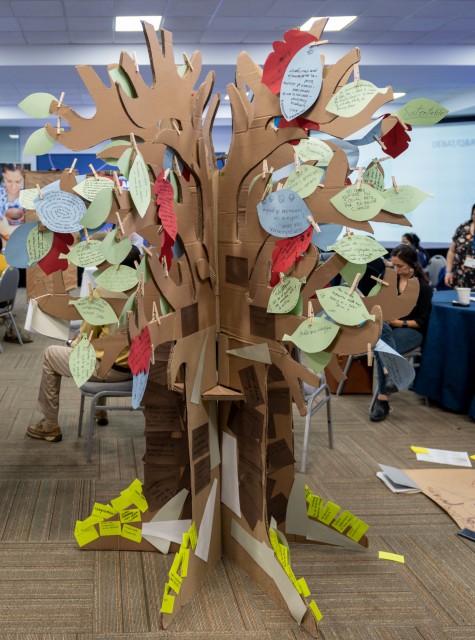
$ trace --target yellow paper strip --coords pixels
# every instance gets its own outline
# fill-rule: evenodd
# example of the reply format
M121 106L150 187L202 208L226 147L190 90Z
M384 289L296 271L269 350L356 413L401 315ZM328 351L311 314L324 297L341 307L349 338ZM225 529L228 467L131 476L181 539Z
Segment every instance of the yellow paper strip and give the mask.
M128 524L123 524L122 529L121 536L125 538L135 542L140 543L142 539L142 533L140 529Z
M162 604L161 607L160 612L165 613L172 614L174 608L175 596L169 595L171 594L167 594L163 596Z
M174 572L176 573L180 567L182 561L183 555L184 550L180 548L179 552L177 552L172 563L170 570L170 572Z
M359 519L356 519L350 531L345 535L356 542L359 542L360 540L365 534L369 528L368 524Z
M392 561L400 563L405 563L404 556L397 554L387 552L379 551L379 559L383 559Z
M183 549L183 554L180 574L182 578L183 578L187 577L188 571L189 562L190 554L190 549Z
M320 514L322 506L324 502L323 498L314 494L312 494L307 501L309 503L307 512L310 517L318 518Z
M140 509L127 509L123 510L119 513L121 523L136 522L140 522L141 518Z
M195 523L193 521L188 532L191 545L194 550L195 548L198 540L198 536Z
M355 515L345 509L332 524L332 527L341 533L343 533L348 527L352 527L357 519Z
M340 506L329 501L321 508L321 512L319 516L318 515L318 520L326 524L330 524L336 516L340 510Z
M316 603L312 600L309 604L309 607L314 615L318 623L322 618L322 614L319 609Z
M122 494L116 498L112 500L111 499L111 504L117 512L125 509L131 505L131 503L130 496Z
M284 545L280 544L277 552L276 553L277 558L284 569L287 567L290 567L290 553L289 548Z
M469 457L471 458L469 459L475 460L475 455L473 455Z
M79 533L75 533L75 537L77 542L80 547L84 546L90 542L99 538L99 534L94 526L93 526Z
M430 453L429 452L426 448L414 446L411 446L411 450L415 453L426 454Z
M175 594L179 594L181 588L182 582L182 578L174 571L170 571L168 575L169 577L169 584L172 589L177 593Z
M308 586L304 577L303 577L296 581L297 582L299 586L299 590L301 594L303 597L307 597L311 594Z
M76 521L75 530L75 534L84 531L102 520L102 518L98 518L93 516L89 516L88 518L83 521Z
M121 522L117 521L104 521L99 523L99 530L100 536L106 536L121 535Z
M182 545L181 545L184 549L188 549L190 542L190 540L189 533L183 533L182 536Z
M97 517L102 519L106 519L112 517L116 512L114 508L109 505L102 504L98 503L95 503L91 514L93 517Z

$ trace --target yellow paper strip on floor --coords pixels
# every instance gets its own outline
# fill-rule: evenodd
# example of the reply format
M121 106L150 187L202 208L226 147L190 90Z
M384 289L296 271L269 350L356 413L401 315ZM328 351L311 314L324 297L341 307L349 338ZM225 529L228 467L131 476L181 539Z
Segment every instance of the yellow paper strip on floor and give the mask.
M82 547L91 542L99 538L99 534L94 526L93 526L79 533L75 533L75 537L77 542L80 547Z
M303 597L307 597L310 596L310 590L308 586L304 577L302 577L297 581L300 589L300 592Z
M116 514L116 510L109 505L97 503L95 503L91 514L93 517L97 517L103 519L109 518Z
M430 452L425 448L423 447L411 446L411 449L414 453L427 454Z
M128 524L124 524L122 528L121 536L125 538L135 542L140 543L142 539L142 534L141 530L133 526Z
M181 566L180 573L181 577L183 578L187 577L189 563L190 553L190 549L183 549L183 553Z
M322 618L323 616L316 603L312 600L309 604L309 606L317 621L318 623Z
M139 509L127 509L120 511L120 522L124 523L133 522L141 522L141 514Z
M117 521L105 521L99 523L99 530L100 536L106 536L121 535L121 522Z
M379 551L379 559L383 559L388 560L395 562L401 563L405 563L405 560L403 555L396 554L382 551Z
M195 548L198 540L198 536L195 523L193 521L188 532L191 545L194 550Z

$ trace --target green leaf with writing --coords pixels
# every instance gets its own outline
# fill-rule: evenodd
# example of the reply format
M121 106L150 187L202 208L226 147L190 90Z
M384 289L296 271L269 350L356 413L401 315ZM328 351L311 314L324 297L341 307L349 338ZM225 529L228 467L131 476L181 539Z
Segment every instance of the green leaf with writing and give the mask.
M372 162L363 173L363 181L379 191L384 191L384 173L380 164L376 162Z
M285 188L293 191L298 194L302 198L306 198L314 192L321 180L324 173L322 168L309 165L301 165L290 174L285 183Z
M39 231L39 224L31 229L27 237L27 251L29 259L28 266L30 266L40 260L48 254L53 244L54 234L50 230Z
M102 190L106 189L110 191L114 190L114 183L111 179L104 177L94 178L88 178L82 181L72 188L73 190L85 199L92 202Z
M298 302L300 292L301 282L299 279L292 277L284 277L283 282L276 285L273 289L270 296L267 309L268 313L279 313L283 314L291 312L294 309Z
M324 310L332 319L341 324L351 326L358 325L368 320L375 320L375 316L369 313L363 303L361 298L356 291L350 294L350 288L342 286L336 286L316 291L317 297Z
M122 154L119 159L116 163L119 168L121 173L128 180L131 166L131 157L133 152L132 148L125 150Z
M138 281L138 272L134 269L125 265L121 265L117 267L113 266L108 268L99 274L94 276L96 283L106 290L115 292L126 291L137 285Z
M23 150L23 155L42 155L49 152L55 146L55 140L49 136L49 135L44 127L33 132L28 139Z
M20 204L26 209L33 210L35 209L34 202L35 198L38 197L38 193L37 189L24 189L20 191L19 198Z
M71 301L68 303L74 305L81 316L86 322L92 325L99 326L108 324L117 323L118 319L111 305L101 298L94 296L87 296L78 300Z
M381 89L377 87L369 81L360 80L358 83L352 82L345 85L336 93L332 97L326 106L326 110L336 115L343 117L351 117L355 116L365 109L365 108L378 93L384 94L388 91L388 87Z
M17 106L30 116L38 118L43 118L51 116L50 109L50 105L52 101L57 101L57 98L51 94L47 93L33 93L28 96L19 103Z
M319 166L328 166L333 156L333 150L322 140L315 138L308 138L300 141L299 144L294 147L300 160L304 162L313 160L317 162Z
M332 357L332 353L322 351L313 354L309 353L302 352L302 362L311 369L317 374L323 371L324 369L329 363Z
M94 229L100 226L105 221L109 214L113 201L113 191L109 188L102 188L93 199L86 212L80 221L81 224L85 227Z
M333 250L350 262L358 264L367 264L387 253L386 249L370 236L353 234L339 239L334 245L329 246L328 251Z
M312 319L311 325L307 320L303 321L292 335L284 334L282 340L292 342L299 348L307 353L314 353L322 351L328 347L333 341L340 329L338 325L318 316Z
M358 273L363 276L367 268L366 264L356 264L349 262L340 270L340 274L342 278L347 284L351 286L354 282L355 278Z
M149 175L147 166L143 159L142 155L138 153L133 163L129 176L129 187L131 196L135 206L140 216L144 217L149 205L151 201L151 188Z
M69 360L69 368L72 376L77 386L80 387L87 382L94 372L96 365L96 355L94 347L89 342L85 333L83 337L71 352Z
M425 199L432 196L423 192L415 187L408 185L403 185L398 187L398 190L391 188L387 190L383 193L384 199L383 209L391 213L403 215L409 213L419 206Z
M71 248L68 254L60 254L60 258L66 259L70 262L76 265L84 268L89 267L96 266L104 262L104 256L102 250L102 242L98 240L90 240L89 242L85 241L81 241Z
M410 101L394 114L397 116L404 122L411 125L426 126L434 125L445 117L449 112L444 107L432 100L424 98L417 98Z
M384 205L384 200L380 192L363 183L359 189L356 185L349 186L342 190L329 200L337 210L351 220L360 221L366 221L373 218L380 212Z
M126 94L128 96L133 98L137 97L134 89L127 75L119 65L114 68L109 68L108 71L110 77L112 81L120 85Z
M127 237L118 242L116 241L117 229L114 229L108 233L102 242L102 251L105 258L110 264L120 264L128 255L132 247L131 240Z

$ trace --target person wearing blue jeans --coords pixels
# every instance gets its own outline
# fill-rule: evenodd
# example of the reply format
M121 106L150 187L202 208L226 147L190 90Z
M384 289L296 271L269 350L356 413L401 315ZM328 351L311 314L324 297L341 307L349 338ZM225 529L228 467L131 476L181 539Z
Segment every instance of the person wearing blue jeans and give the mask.
M401 294L405 289L410 279L416 277L419 281L419 295L415 306L411 312L403 318L390 321L383 324L381 339L400 354L407 353L422 344L424 335L431 309L432 289L428 283L424 271L419 263L415 249L411 245L402 244L395 247L391 253L391 261L397 273L397 279L398 293ZM396 389L386 375L378 353L375 354L378 382L377 388L378 392L377 398L370 416L370 421L377 422L384 420L390 411L389 400L390 393Z

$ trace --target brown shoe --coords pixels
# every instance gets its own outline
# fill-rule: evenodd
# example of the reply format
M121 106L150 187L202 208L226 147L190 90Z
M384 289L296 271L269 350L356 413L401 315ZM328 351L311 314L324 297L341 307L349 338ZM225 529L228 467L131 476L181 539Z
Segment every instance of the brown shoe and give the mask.
M40 422L35 425L28 426L26 434L30 437L37 439L44 440L50 442L58 442L62 440L62 435L60 427L56 425L51 426L50 424L45 425L46 421L44 417Z

